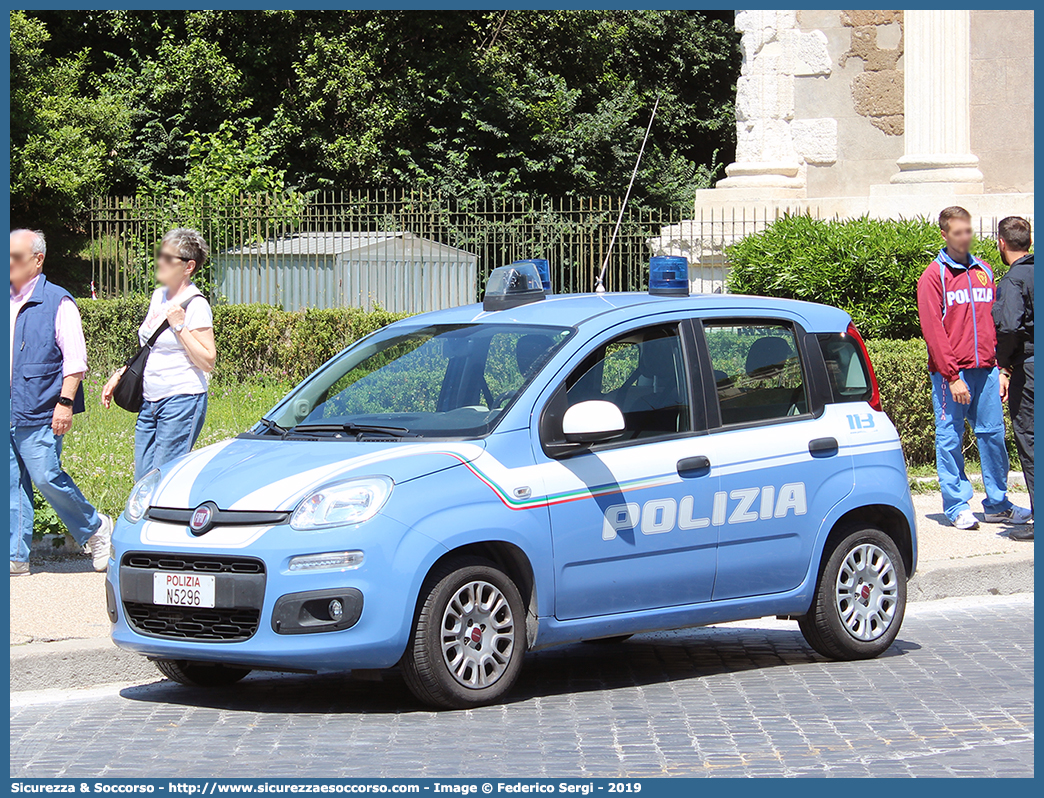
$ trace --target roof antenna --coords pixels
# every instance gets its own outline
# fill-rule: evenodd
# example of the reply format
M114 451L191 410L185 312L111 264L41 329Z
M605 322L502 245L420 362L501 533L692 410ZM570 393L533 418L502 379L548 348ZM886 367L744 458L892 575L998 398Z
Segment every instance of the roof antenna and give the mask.
M658 108L660 96L657 96L647 128L622 205L615 228L599 274L597 278L595 290L596 293L605 293L604 279L611 255L622 221L623 217L644 152Z

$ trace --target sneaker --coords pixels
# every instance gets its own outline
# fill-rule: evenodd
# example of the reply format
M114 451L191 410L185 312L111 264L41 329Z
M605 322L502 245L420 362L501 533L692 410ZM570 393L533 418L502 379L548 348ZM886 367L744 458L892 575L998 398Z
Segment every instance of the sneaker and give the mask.
M970 509L966 509L961 511L952 523L954 527L964 530L978 529L978 521Z
M1015 505L1011 505L1008 509L998 513L985 513L985 521L989 523L1006 523L1014 525L1023 525L1029 522L1033 518L1033 514L1030 509L1019 507Z
M29 562L10 561L10 575L13 576L30 575Z
M108 515L100 514L101 525L98 530L87 542L92 557L93 567L96 572L106 572L110 554L110 545L113 528L113 521Z
M1020 529L1014 530L1008 533L1008 537L1014 540L1021 541L1034 541L1034 528L1032 524L1029 524Z

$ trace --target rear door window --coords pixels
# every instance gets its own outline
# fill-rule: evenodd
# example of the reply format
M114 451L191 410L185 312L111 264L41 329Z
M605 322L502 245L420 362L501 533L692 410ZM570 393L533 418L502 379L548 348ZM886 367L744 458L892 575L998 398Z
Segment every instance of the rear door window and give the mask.
M759 319L731 319L726 321L704 320L703 325L723 425L739 425L804 415L808 412L808 393L794 327L789 322Z

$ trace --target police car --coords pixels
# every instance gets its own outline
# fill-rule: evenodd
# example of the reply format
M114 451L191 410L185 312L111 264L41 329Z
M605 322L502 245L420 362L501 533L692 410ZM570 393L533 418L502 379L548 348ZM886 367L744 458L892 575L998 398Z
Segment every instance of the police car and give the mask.
M777 615L795 619L810 646L830 659L874 658L890 647L900 628L917 555L914 515L899 437L881 407L875 377L861 338L845 312L818 304L734 295L689 295L682 259L653 258L649 293L551 294L544 262L524 261L492 271L483 303L423 314L394 323L346 348L295 388L247 433L186 455L144 476L134 487L116 529L106 582L114 643L151 658L165 676L187 685L228 685L255 669L313 672L399 668L418 699L439 707L467 707L494 702L511 689L528 651L580 641L618 641L638 633Z

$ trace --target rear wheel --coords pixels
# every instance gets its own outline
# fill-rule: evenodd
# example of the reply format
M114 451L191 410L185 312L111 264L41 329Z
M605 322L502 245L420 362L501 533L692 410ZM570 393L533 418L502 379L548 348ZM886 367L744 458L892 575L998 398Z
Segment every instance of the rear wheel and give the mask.
M241 680L250 673L250 669L217 664L180 660L158 659L153 661L159 671L167 678L180 684L188 686L209 687L221 687L233 684Z
M430 705L446 708L467 708L495 702L510 690L520 671L526 647L525 609L518 589L509 577L485 559L470 557L451 561L430 576L426 584L412 634L401 663L405 682L418 699Z
M808 614L799 620L799 627L805 639L817 652L832 659L847 660L873 658L887 650L899 632L905 613L907 581L904 563L893 540L879 528L867 527L847 534L831 552L821 573L814 600Z

